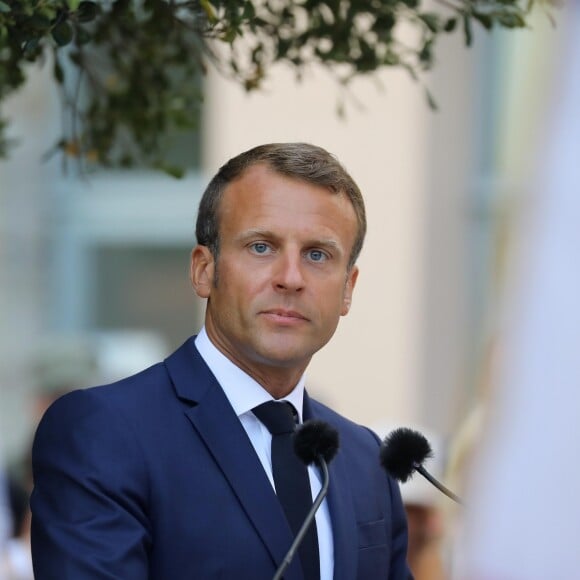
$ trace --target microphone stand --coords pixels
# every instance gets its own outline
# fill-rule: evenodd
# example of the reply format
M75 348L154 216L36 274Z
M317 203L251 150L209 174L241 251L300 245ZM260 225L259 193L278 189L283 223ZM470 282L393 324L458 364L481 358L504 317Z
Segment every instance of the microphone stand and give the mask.
M312 522L319 507L327 494L329 485L329 475L327 463L322 455L318 455L317 462L323 471L323 485L316 497L311 508L288 551L284 559L277 570L273 580L281 580L284 572L291 562L308 529Z
M463 501L455 494L436 479L420 464L415 464L414 469L418 472L424 477L433 485L445 495L457 503L463 506Z

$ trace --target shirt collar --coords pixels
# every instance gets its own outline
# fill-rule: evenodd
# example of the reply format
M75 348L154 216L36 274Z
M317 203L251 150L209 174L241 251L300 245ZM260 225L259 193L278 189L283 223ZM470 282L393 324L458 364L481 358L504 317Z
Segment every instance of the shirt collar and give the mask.
M227 358L210 340L204 326L196 337L195 344L197 349L217 380L238 417L250 411L255 407L263 403L274 399L261 385ZM305 377L302 375L294 389L286 396L281 399L289 402L294 406L298 413L300 424L302 419Z

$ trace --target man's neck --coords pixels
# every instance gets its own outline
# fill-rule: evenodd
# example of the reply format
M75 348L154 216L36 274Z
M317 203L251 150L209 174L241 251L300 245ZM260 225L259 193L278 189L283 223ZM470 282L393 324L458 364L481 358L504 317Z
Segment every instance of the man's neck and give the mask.
M216 352L221 356L227 358L232 364L258 384L262 388L275 399L280 399L285 397L294 390L302 379L307 363L300 365L295 364L284 366L276 366L255 361L241 360L228 351L229 350L220 346L219 341L214 340L205 326L200 333L198 338L203 338L203 342Z

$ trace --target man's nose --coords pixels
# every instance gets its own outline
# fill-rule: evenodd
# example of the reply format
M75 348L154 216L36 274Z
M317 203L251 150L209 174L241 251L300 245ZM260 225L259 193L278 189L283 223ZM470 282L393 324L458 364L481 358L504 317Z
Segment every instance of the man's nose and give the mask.
M273 279L273 283L276 289L280 291L300 291L304 286L303 264L300 252L282 252L277 261Z

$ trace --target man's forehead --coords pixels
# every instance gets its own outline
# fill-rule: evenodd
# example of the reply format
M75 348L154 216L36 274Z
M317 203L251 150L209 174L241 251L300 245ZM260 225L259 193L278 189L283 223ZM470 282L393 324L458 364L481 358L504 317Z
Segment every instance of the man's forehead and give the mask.
M232 202L231 198L241 194L246 190L236 187L240 182L254 179L258 181L267 180L273 178L280 178L290 183L295 182L297 186L303 185L310 186L326 190L329 194L344 197L352 204L345 191L337 189L331 186L303 176L293 173L286 172L275 167L269 162L264 160L260 160L253 163L248 166L226 185L222 198L229 197ZM230 192L229 196L225 195Z

